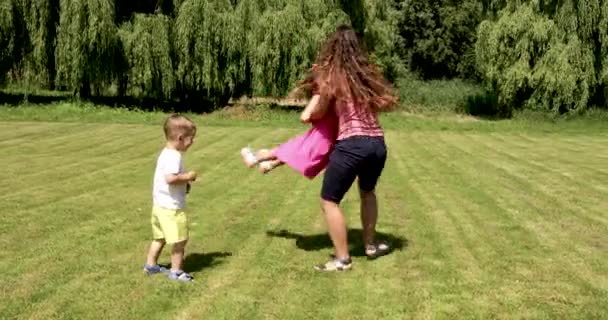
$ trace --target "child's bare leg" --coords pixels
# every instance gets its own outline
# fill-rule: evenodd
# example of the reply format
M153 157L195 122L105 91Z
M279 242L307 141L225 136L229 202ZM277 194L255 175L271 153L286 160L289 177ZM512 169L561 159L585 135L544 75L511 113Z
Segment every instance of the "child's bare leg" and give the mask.
M254 152L248 147L241 149L241 155L246 166L250 168L264 161L272 160L276 159L274 152L274 150L262 149L256 152Z
M149 266L153 266L157 265L157 262L160 254L165 244L165 240L163 239L155 239L157 240L153 240L150 246L147 258L147 265Z
M275 160L277 159L275 154L275 150L263 149L257 150L256 157L259 163L260 162Z
M171 255L171 271L174 272L181 272L183 267L184 256L185 248L187 241L188 240L185 240L174 244L173 247Z
M285 163L280 160L276 159L274 160L270 160L260 163L259 168L260 172L264 174L268 173L269 172L277 167L282 165Z

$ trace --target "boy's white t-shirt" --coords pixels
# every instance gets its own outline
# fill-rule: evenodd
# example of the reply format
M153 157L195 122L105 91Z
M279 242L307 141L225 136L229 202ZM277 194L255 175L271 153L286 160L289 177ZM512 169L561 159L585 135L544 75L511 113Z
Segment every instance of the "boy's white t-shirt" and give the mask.
M165 175L170 174L179 174L184 172L182 160L182 155L179 151L167 148L164 148L158 157L154 176L153 193L153 203L155 207L159 207L167 209L183 209L186 205L186 201L185 201L187 188L186 184L169 185L166 181Z

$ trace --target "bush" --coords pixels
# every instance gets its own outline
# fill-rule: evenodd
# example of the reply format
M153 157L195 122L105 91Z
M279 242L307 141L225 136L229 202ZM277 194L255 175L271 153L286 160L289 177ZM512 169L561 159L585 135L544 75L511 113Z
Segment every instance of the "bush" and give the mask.
M463 106L463 111L468 114L475 116L494 118L511 118L513 114L513 110L507 105L500 105L498 102L498 97L496 93L491 91L486 91L482 93L470 96L466 100Z
M397 80L397 84L401 105L407 109L418 109L422 106L423 109L431 109L449 111L453 111L459 107L462 107L470 96L479 95L483 93L482 89L478 84L468 81L458 79L446 80L435 80L423 81L410 74Z

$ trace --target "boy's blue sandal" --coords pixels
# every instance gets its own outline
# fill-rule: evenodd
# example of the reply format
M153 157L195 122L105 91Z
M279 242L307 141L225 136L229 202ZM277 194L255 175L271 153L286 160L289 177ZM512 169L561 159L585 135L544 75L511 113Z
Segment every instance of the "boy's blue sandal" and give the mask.
M189 282L193 281L193 277L189 274L185 272L181 271L176 272L172 271L171 271L168 276L169 279L178 281Z
M150 275L160 273L167 273L169 270L166 268L159 265L151 266L147 264L145 264L143 270L146 275Z

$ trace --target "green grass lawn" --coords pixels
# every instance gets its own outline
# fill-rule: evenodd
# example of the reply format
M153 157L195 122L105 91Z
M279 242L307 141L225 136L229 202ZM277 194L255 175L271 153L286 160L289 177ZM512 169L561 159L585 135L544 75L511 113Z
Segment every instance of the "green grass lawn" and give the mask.
M161 115L128 114L69 122L25 121L28 112L2 109L0 125L0 197L3 208L0 220L0 319L553 319L608 319L608 134L597 125L531 124L405 117L386 120L389 157L378 191L381 210L378 231L399 247L391 254L372 262L362 258L356 189L350 191L343 205L349 220L354 269L341 274L318 274L311 266L325 260L332 251L318 203L321 178L309 181L285 166L265 177L244 167L237 153L242 146L264 147L281 142L306 129L295 125L245 124L238 121L196 117L200 134L187 155L186 166L201 173L189 197L192 236L184 268L195 276L194 284L174 283L161 276L145 277L141 271L150 237L151 182L156 156L162 146ZM169 263L168 253L164 252L160 263ZM39 120L57 119L43 114Z

